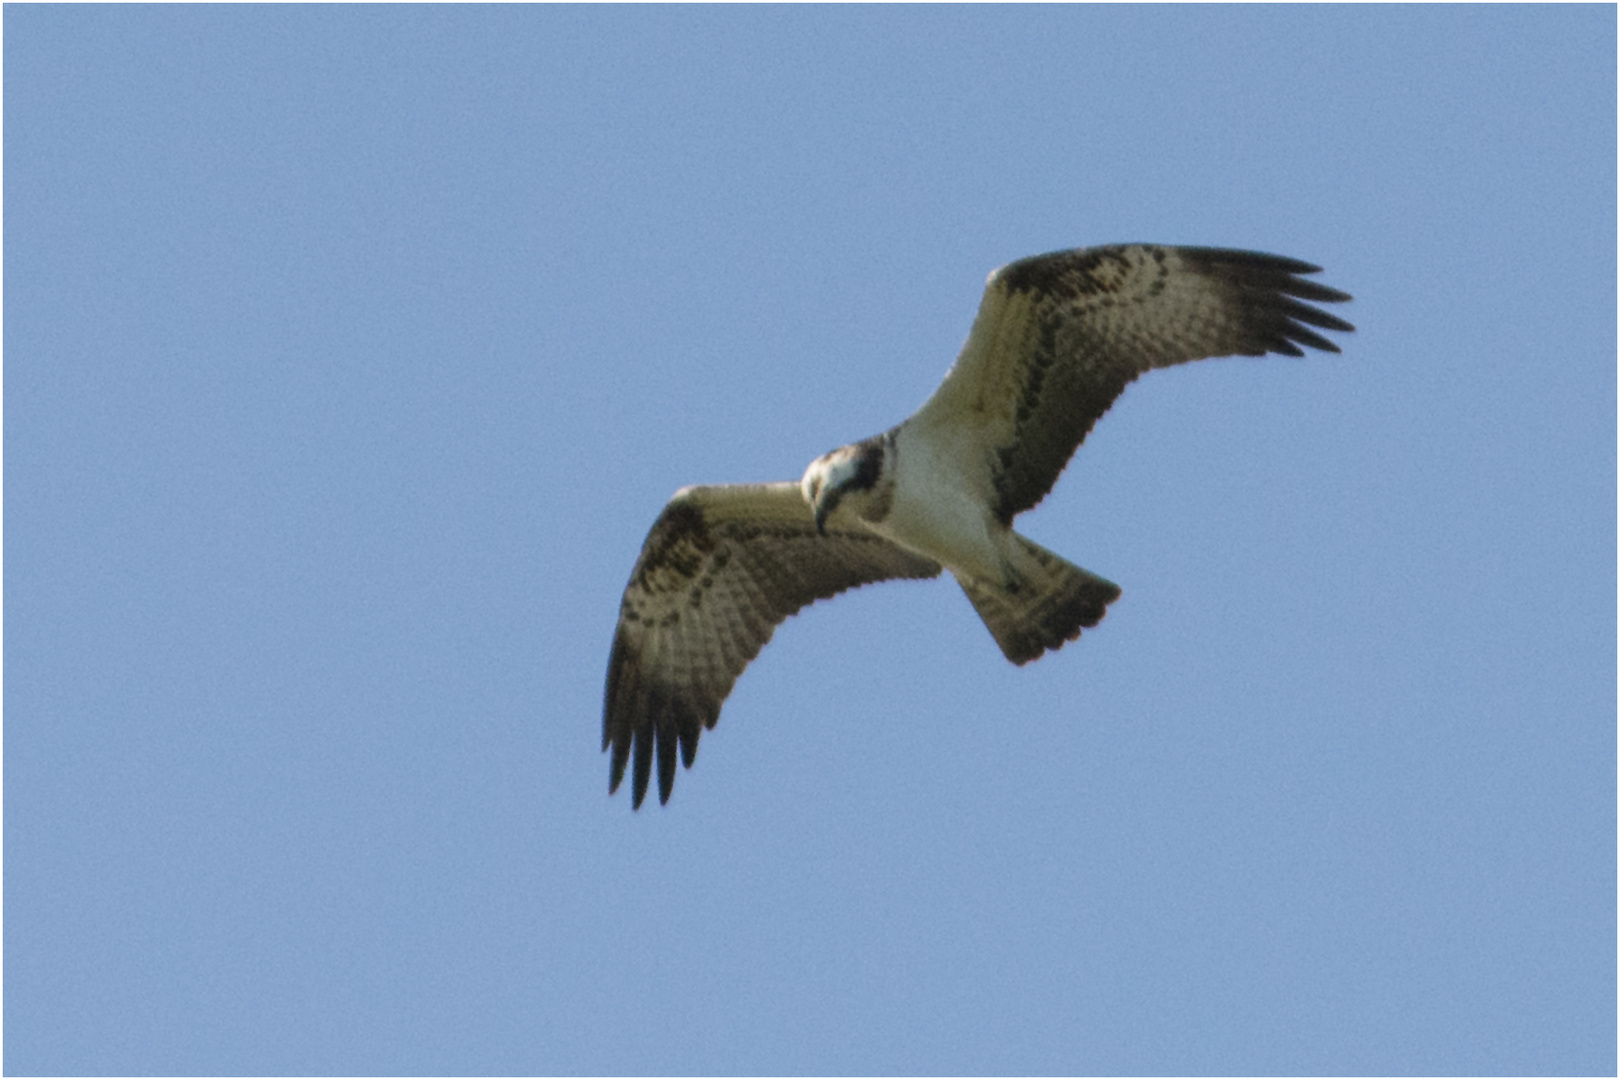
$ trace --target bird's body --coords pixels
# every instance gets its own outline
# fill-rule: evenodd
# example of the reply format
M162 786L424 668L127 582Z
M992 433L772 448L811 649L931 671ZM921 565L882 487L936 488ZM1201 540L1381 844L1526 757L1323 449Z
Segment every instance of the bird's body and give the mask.
M853 486L859 480L842 480L845 491L825 520L857 522L878 535L954 569L979 577L1001 577L1004 570L1004 540L987 511L979 476L974 475L960 440L932 441L908 422L881 436L833 452L812 465L802 483L807 504L814 505L817 487L840 487L839 468L846 462L858 462L867 455L880 455L876 484L868 490Z
M1012 521L1044 497L1087 432L1129 382L1149 369L1220 355L1302 354L1300 344L1337 353L1337 347L1307 326L1349 332L1351 325L1300 301L1339 302L1349 296L1297 276L1319 268L1276 256L1208 249L1131 245L1060 252L1021 260L992 273L963 352L935 393L916 414L888 432L837 449L812 461L800 483L682 488L656 521L626 588L609 668L604 713L604 749L613 749L609 790L616 789L634 755L634 806L644 798L656 753L661 802L672 789L677 754L690 767L702 729L713 726L735 679L786 617L813 601L856 586L892 578L927 578L949 568L1009 661L1024 664L1096 625L1121 590L1014 532Z

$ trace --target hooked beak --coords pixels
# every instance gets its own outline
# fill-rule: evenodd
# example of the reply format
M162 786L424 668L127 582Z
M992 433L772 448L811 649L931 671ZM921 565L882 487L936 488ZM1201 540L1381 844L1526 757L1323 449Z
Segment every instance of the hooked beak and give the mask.
M804 480L803 495L812 508L817 535L825 536L825 523L837 502L837 496L829 492L822 476L816 473L814 464Z
M815 523L818 535L826 536L825 524L840 502L843 494L841 489L823 485L818 487L816 497L812 503Z

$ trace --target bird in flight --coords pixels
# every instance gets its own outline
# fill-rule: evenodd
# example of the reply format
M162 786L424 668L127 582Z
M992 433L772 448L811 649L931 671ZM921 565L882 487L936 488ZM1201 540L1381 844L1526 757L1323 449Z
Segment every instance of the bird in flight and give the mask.
M1096 625L1121 589L1012 531L1014 518L1043 500L1086 435L1130 382L1151 369L1228 355L1303 355L1301 346L1337 353L1338 347L1311 328L1349 333L1352 325L1306 302L1338 303L1351 297L1304 277L1321 268L1295 259L1243 251L1139 244L1077 249L1024 258L991 273L962 353L932 396L913 416L884 433L839 448L811 461L800 482L684 487L666 504L644 543L622 598L606 681L602 749L610 751L610 794L632 766L633 808L642 805L656 760L660 803L670 798L678 759L690 769L702 730L713 727L734 682L783 620L812 602L867 583L952 573L1009 662L1022 666Z

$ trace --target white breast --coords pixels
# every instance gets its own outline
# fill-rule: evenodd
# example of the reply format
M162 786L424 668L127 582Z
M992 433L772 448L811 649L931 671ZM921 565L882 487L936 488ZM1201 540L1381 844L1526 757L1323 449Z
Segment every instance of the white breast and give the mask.
M943 445L906 425L896 433L896 467L894 500L889 515L873 528L894 542L978 579L1000 582L1005 576L1007 561L1002 552L1006 531L991 515L987 500L974 489L975 462L963 458L974 450L964 445Z

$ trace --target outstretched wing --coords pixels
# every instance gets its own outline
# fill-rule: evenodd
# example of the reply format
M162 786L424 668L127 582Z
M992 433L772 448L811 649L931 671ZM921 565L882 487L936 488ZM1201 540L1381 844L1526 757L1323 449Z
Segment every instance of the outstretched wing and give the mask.
M1051 489L1078 445L1128 384L1147 370L1209 357L1277 353L1301 357L1301 345L1332 352L1339 347L1309 328L1351 332L1352 325L1302 301L1341 302L1350 296L1299 276L1321 270L1305 262L1266 254L1205 248L1123 245L1051 253L1014 262L992 273L964 350L940 387L909 423L951 431L954 445L969 431L980 449L988 497L1003 524L1040 502Z
M684 488L671 499L652 528L626 587L608 668L604 710L603 749L611 748L610 793L616 790L633 755L633 805L638 808L645 797L656 747L660 802L668 801L674 781L677 745L686 768L691 766L702 729L713 727L736 678L770 638L779 623L809 603L864 584L895 578L931 578L942 567L869 532L839 529L830 523L821 536L796 483Z

